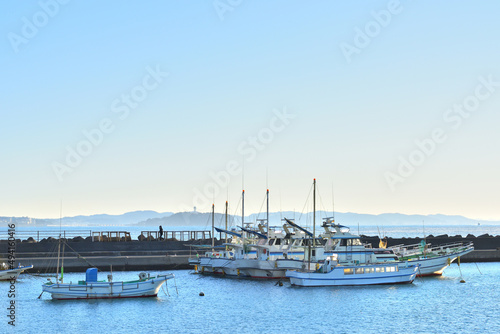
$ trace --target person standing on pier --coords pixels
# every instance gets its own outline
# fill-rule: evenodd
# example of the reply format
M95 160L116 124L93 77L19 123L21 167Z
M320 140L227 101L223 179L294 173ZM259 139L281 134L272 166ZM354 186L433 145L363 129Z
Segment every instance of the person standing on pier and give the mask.
M159 240L160 240L164 239L162 238L163 234L163 229L161 225L159 227Z

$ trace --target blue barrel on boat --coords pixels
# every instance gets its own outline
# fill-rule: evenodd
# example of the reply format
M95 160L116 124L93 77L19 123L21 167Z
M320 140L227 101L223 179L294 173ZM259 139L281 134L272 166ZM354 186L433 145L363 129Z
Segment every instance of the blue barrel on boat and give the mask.
M98 269L96 268L88 268L86 271L86 282L97 282L97 277Z

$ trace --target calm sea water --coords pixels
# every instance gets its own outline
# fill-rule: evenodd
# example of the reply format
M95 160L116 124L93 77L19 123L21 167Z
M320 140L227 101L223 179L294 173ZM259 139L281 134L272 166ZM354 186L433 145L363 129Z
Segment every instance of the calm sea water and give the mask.
M47 293L38 299L45 278L23 275L16 285L16 328L7 325L6 309L10 303L7 294L9 283L0 282L0 307L5 315L1 317L0 332L45 333L214 333L459 333L500 333L500 312L497 304L500 299L500 263L466 263L459 266L466 283L460 283L461 272L456 264L448 268L443 277L418 279L410 285L359 287L303 288L293 287L287 282L281 287L270 281L257 281L210 277L201 277L186 270L174 272L177 280L168 282L169 297L161 291L157 298L118 300L71 301L52 301ZM136 278L138 272L114 272L115 280ZM76 281L82 278L83 274L65 274L65 281ZM100 273L102 279L108 273ZM204 298L198 295L204 291Z

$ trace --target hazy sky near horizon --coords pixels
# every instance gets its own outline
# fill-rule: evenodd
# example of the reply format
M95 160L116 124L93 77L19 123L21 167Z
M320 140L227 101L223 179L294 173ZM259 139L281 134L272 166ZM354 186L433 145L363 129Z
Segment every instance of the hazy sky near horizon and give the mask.
M4 1L0 3L1 34L2 118L0 125L0 216L58 217L61 199L64 216L101 213L116 214L138 210L175 211L193 210L209 211L213 201L219 213L228 198L232 214L239 214L240 191L245 188L245 213L260 212L267 187L270 191L270 210L303 210L314 178L321 198L317 209L331 210L333 188L336 211L364 213L447 214L500 221L500 154L500 19L499 1L425 1L226 1L72 1L42 0L38 2ZM310 199L305 210L311 211Z

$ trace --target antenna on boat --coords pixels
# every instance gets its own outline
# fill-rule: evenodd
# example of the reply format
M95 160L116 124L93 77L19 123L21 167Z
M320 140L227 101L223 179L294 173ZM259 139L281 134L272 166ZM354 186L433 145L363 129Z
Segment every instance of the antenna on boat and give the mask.
M316 222L315 224L316 218L316 179L314 179L313 184L313 222L313 246L315 246L315 228Z
M426 239L425 228L425 224L424 220L422 221L423 227L423 237L424 243L423 252L424 258L426 254Z
M58 242L58 254L56 270L56 283L58 283L59 279L59 267L60 255L61 237L62 219L62 200L61 198L60 207L60 230ZM61 273L63 271L62 267L61 269Z
M280 190L280 219L283 220L282 204L281 193L281 188Z
M333 181L332 183L332 217L333 221L335 221L335 217L334 204L334 196Z
M228 228L228 201L226 201L225 206L225 229L227 232ZM225 233L225 239L226 247L226 251L228 250L227 241L227 233Z
M269 190L268 188L266 193L267 195L267 214L266 223L267 237L269 240Z
M244 211L244 199L245 191L243 188L242 193L242 226L245 227L244 222L244 216L245 218ZM245 234L243 230L242 236L243 246L245 245ZM244 248L242 249L244 250ZM242 252L244 253L244 251ZM244 256L244 254L242 255Z
M212 252L214 252L214 236L215 238L214 233L214 204L212 204Z

